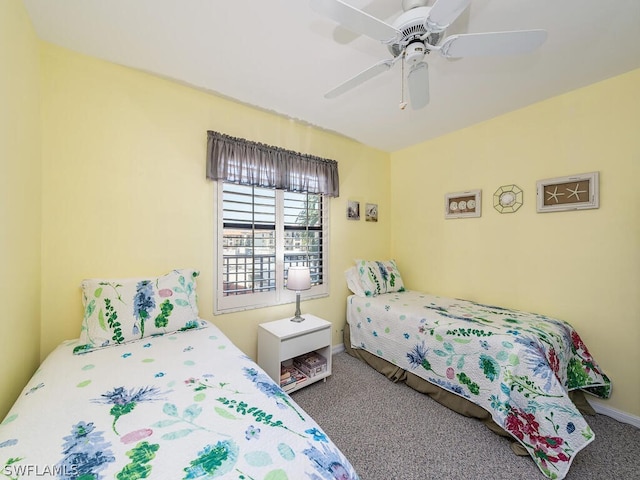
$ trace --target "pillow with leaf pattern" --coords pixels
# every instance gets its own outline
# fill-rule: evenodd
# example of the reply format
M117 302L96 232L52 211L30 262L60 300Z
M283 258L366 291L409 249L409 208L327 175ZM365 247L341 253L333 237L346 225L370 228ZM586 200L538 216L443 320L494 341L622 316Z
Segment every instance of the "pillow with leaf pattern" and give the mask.
M113 346L147 337L202 327L206 322L200 319L197 305L196 282L199 271L184 269L170 272L162 276L153 278L105 279L86 279L82 281L82 298L84 309L84 317L80 335L79 345L74 349L74 353L79 354L98 348Z
M382 261L371 261L356 259L355 261L361 285L366 296L376 296L380 294L405 291L404 283L397 266L394 260Z

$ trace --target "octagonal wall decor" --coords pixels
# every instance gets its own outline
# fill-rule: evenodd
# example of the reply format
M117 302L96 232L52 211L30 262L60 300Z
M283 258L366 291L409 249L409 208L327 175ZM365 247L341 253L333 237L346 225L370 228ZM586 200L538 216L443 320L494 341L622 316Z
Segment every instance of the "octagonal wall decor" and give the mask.
M496 210L501 213L515 213L523 204L523 191L516 185L512 184L499 187L494 194L493 201L493 205Z
M449 219L456 218L481 217L481 189L445 194L445 218Z

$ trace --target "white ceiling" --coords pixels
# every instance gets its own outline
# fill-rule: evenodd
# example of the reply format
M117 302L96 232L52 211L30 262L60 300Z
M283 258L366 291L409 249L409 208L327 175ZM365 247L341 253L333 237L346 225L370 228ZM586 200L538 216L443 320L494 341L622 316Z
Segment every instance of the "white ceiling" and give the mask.
M385 151L394 151L610 77L640 68L640 0L472 0L471 5L448 30L446 34L545 28L549 39L536 52L522 56L474 58L447 60L433 53L429 58L431 100L427 107L416 112L409 107L401 111L401 70L399 62L393 69L331 101L322 97L327 91L375 63L391 57L385 46L367 37L355 35L313 11L306 0L23 0L39 38L88 55L156 74L337 133ZM401 0L346 0L351 4L389 23L401 13Z

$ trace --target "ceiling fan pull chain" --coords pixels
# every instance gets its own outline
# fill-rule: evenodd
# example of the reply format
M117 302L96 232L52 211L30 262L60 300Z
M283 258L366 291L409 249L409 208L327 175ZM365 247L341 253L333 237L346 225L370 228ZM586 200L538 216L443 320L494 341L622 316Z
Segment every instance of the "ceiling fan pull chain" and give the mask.
M407 104L408 103L404 101L404 90L405 76L404 72L405 66L405 52L402 53L401 68L401 101L399 105L399 107L402 111L406 108Z

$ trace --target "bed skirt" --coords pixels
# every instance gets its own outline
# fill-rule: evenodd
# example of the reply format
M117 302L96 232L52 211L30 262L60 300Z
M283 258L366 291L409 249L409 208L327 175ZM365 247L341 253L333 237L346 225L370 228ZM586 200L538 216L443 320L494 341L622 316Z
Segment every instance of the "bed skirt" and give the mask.
M456 412L465 416L477 419L483 422L490 430L499 435L512 438L507 432L494 421L488 411L466 399L448 391L413 374L384 359L365 350L352 347L350 337L350 325L346 322L343 333L343 339L346 352L352 356L361 360L394 382L402 382L417 391L427 395L439 403ZM583 415L595 415L595 411L588 402L581 390L569 391L569 397ZM518 441L511 442L511 448L516 455L525 456L530 455Z

